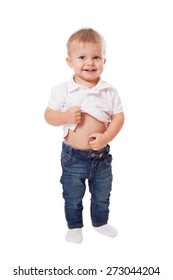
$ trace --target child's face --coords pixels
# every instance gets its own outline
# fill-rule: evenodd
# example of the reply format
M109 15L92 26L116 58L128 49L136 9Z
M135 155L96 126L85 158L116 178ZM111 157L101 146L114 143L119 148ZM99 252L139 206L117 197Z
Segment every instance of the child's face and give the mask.
M103 72L103 68L106 60L104 56L104 51L101 45L99 44L89 43L85 43L87 44L77 42L73 42L71 48L69 56L67 59L67 62L70 67L74 69L75 77L75 81L80 84L82 84L86 86L94 86L98 81L102 72Z

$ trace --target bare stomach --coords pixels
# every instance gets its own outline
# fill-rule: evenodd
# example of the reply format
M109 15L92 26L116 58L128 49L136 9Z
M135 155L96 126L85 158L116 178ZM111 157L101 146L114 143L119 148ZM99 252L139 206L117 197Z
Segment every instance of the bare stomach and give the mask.
M105 125L103 122L99 121L95 118L88 114L84 113L82 113L82 117L81 121L77 126L75 130L76 131L73 131L69 129L68 135L65 138L67 144L75 148L83 150L87 150L91 149L91 148L89 144L89 135L92 133L104 133L106 129Z

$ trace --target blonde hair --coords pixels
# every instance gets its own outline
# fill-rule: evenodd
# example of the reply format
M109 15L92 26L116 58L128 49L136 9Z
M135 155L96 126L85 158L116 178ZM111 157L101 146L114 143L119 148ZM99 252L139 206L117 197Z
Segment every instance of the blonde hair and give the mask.
M102 35L96 31L90 28L83 28L81 29L80 29L71 35L68 40L66 45L67 47L67 53L69 54L70 52L72 43L74 42L85 43L83 44L88 43L101 44L103 49L103 51L104 55L106 51L106 43Z

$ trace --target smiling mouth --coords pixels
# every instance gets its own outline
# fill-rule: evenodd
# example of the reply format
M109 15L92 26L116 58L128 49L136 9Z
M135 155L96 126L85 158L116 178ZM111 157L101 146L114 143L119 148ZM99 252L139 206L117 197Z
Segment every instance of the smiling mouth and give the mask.
M90 72L95 72L97 70L95 69L83 69L83 71Z

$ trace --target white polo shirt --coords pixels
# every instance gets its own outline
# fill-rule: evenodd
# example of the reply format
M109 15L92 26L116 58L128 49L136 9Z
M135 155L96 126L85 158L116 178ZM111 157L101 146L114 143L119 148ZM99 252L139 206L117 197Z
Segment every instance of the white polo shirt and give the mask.
M48 105L49 108L56 111L65 111L69 108L76 106L81 106L81 111L89 114L105 124L106 127L110 121L113 114L119 113L123 111L122 104L120 98L116 89L106 82L101 80L97 84L97 85L91 88L86 87L82 85L76 84L72 77L72 79L59 85L55 86L52 90ZM68 131L70 128L73 132L78 124L74 124L68 123L63 126L63 134L64 138L68 133Z

